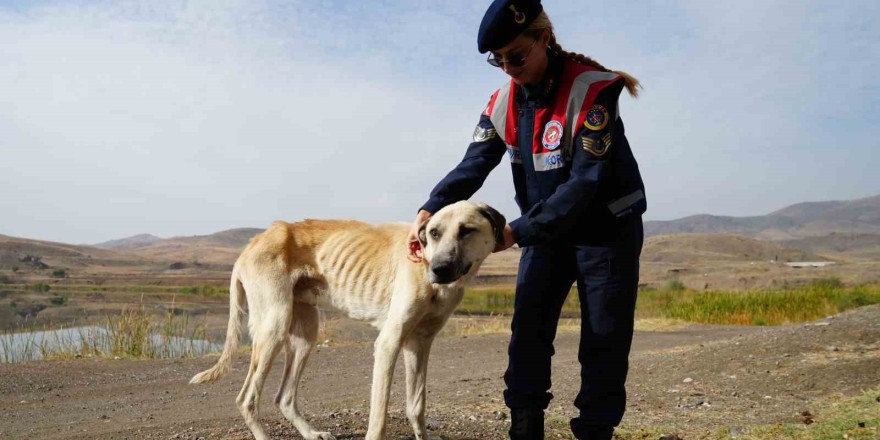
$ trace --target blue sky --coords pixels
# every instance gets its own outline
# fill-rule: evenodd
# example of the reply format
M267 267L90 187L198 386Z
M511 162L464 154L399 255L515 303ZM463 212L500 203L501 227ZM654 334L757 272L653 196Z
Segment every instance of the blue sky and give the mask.
M433 187L461 158L488 96L506 79L502 72L487 65L476 49L476 30L488 2L258 1L0 1L0 219L0 234L78 243L92 243L142 233L164 236L206 234L233 227L264 227L275 219L357 218L373 222L410 221ZM639 77L645 87L641 99L621 98L621 114L647 186L650 219L669 219L700 213L741 216L762 214L801 201L860 198L880 193L878 122L880 118L880 1L674 1L625 2L544 2L562 46ZM517 215L509 169L503 162L474 198L493 204L511 219Z

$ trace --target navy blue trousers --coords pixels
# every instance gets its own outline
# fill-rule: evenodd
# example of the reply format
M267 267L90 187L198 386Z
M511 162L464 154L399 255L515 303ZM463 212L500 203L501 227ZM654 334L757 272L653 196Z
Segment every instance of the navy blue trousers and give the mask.
M577 283L582 319L578 358L581 365L581 386L574 403L581 415L571 421L572 430L577 438L588 438L589 431L618 425L624 413L626 400L625 383L633 332L634 315L638 284L639 258L643 241L642 223L639 217L625 226L612 246L585 246L563 245L531 246L523 249L520 263L515 296L515 306L509 350L509 365L504 377L507 388L504 393L505 403L510 409L546 409L551 399L551 358L555 352L553 344L562 306L573 284Z

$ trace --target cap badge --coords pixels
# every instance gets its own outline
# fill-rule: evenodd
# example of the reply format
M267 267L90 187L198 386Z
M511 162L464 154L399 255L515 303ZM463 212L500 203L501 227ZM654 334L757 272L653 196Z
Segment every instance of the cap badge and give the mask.
M598 131L605 128L609 119L609 114L607 110L604 106L596 104L591 107L586 116L584 123L585 127L591 130Z
M518 24L523 24L526 20L526 16L524 13L517 11L514 5L510 5L509 8L514 14L514 21Z
M552 120L546 124L542 138L542 143L545 148L551 151L557 149L561 142L563 131L562 123Z

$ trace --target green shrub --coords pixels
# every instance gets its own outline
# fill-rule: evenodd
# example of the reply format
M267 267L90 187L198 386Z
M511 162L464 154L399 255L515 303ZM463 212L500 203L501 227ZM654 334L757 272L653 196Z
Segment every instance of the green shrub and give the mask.
M31 284L27 285L27 289L30 290L34 290L40 292L47 292L51 290L51 286L45 283L34 283L36 284Z
M12 268L11 269L13 273L17 273L19 270L20 269L19 266L12 266Z
M66 278L67 276L66 270L62 269L57 269L52 272L51 276L55 278Z
M678 292L686 290L686 286L680 280L674 279L675 280L670 280L666 285L666 290L676 292Z
M843 287L843 284L839 278L835 277L829 277L817 279L812 281L808 286L821 289L838 289Z
M62 305L66 302L66 298L65 297L56 295L57 296L52 297L50 301L53 305L57 305L58 306Z
M227 287L221 287L206 285L202 285L198 286L180 287L179 292L186 295L196 295L214 297L223 297L228 295L229 291Z

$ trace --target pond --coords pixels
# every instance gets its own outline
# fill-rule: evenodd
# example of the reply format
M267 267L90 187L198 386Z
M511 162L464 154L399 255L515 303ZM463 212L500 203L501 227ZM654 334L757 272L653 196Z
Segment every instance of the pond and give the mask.
M93 354L97 355L154 358L173 358L197 356L222 350L222 345L202 339L174 335L150 334L149 336L112 331L100 326L76 326L76 327L24 332L9 332L0 334L0 363L23 362L47 358L74 357L81 355Z

